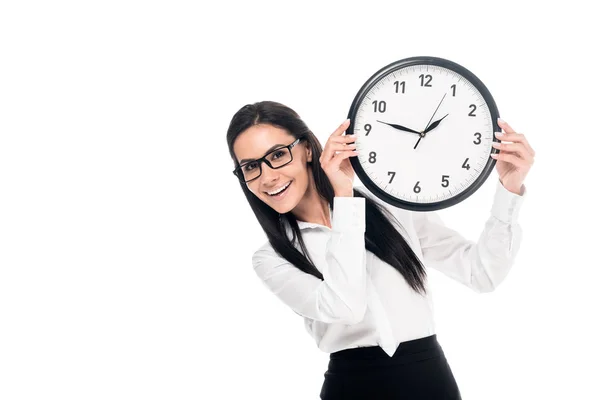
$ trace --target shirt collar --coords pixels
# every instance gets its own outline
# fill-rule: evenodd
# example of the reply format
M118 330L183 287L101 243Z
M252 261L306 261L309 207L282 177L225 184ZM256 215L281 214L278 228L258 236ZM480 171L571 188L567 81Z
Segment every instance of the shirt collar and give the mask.
M298 220L297 222L300 230L303 230L309 228L324 228L322 227L329 228L325 226L320 224L302 221L300 221Z
M324 225L319 224L315 223L297 220L297 222L298 226L301 231L304 230L311 228L324 228L328 230L330 230L330 228ZM287 232L291 232L291 228L289 224L286 220L285 225ZM330 209L331 221L333 221L333 210L331 206L329 207Z

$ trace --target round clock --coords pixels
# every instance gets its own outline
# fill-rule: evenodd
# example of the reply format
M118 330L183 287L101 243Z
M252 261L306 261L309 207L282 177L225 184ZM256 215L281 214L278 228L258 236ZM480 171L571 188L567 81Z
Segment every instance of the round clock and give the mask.
M466 199L482 185L490 174L496 162L490 155L499 152L491 144L498 141L493 133L500 130L497 124L498 109L490 93L481 80L463 66L442 58L421 56L402 59L383 67L367 80L355 97L348 115L351 121L345 133L356 135L357 156L349 158L354 169L361 181L374 195L394 206L415 211L433 211L454 205Z

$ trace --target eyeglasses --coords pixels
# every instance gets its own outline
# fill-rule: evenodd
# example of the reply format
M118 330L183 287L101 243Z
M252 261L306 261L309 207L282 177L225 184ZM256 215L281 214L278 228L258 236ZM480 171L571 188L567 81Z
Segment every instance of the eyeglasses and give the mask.
M293 161L293 157L291 149L305 138L301 137L289 145L280 147L279 147L271 151L261 158L249 161L237 167L233 172L242 182L249 182L256 179L262 175L262 160L272 169L278 169L288 164Z

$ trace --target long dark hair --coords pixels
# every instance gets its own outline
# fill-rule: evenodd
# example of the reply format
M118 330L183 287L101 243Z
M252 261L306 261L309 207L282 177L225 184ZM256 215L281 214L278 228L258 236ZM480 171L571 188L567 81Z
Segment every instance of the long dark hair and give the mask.
M392 220L404 230L399 221L384 207L354 188L353 192L355 197L365 198L366 212L366 222L365 243L366 249L396 269L416 292L424 295L426 291L425 285L426 271L419 259L397 229L392 224ZM323 276L310 259L299 229L295 216L290 212L281 215L251 192L244 182L239 181L242 190L275 251L299 269L323 280ZM322 150L320 142L295 111L284 105L270 100L246 105L236 112L231 121L227 133L227 141L230 154L234 162L234 169L239 166L233 148L234 143L239 134L255 124L269 124L288 131L294 138L303 137L306 144L312 150L312 160L319 160ZM312 171L317 192L333 207L334 190L319 162L309 162L308 166ZM293 235L291 239L287 236L284 220L291 226ZM297 238L304 255L292 244Z

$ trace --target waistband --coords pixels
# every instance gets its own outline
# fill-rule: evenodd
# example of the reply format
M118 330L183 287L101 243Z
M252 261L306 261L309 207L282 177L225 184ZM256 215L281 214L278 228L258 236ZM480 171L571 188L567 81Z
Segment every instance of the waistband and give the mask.
M411 355L426 353L432 355L436 355L442 352L441 347L437 339L437 335L434 334L429 336L408 341L401 342L398 346L392 358L397 359L412 358ZM352 348L330 353L330 360L378 360L376 359L390 360L389 356L379 345L373 346Z

